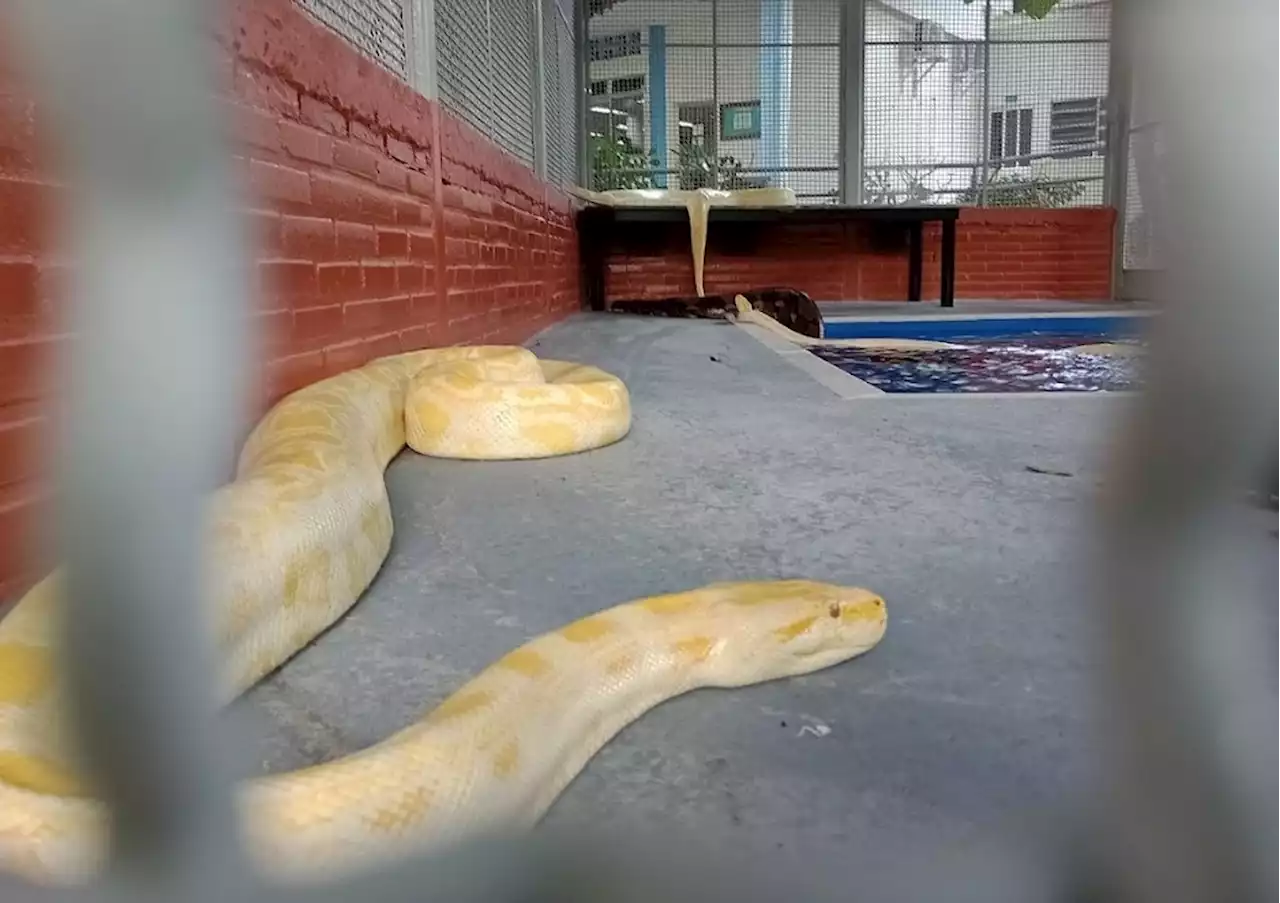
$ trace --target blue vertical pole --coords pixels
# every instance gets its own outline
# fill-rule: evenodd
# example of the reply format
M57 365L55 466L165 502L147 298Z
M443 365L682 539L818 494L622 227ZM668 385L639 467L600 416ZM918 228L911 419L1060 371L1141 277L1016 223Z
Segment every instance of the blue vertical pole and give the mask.
M667 101L666 79L667 67L666 58L665 25L650 25L648 35L648 81L649 87L651 150L658 163L659 169L668 167ZM667 188L667 177L664 172L654 176L654 185L659 188Z
M761 166L768 168L784 167L788 164L789 150L791 75L792 64L790 43L793 31L793 0L760 0L760 34L761 44L759 61L761 149ZM769 173L770 181L777 186L785 184L785 174Z

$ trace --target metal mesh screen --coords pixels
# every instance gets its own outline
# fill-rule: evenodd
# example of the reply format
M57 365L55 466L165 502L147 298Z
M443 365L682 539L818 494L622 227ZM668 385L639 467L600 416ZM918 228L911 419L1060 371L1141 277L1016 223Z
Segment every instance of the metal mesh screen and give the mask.
M804 203L836 200L839 176L839 3L833 0L618 0L594 4L589 26L589 113L584 128L594 188L674 187L790 187Z
M876 204L941 203L1050 207L1101 204L1105 169L1105 99L1108 92L1110 3L1062 0L1041 20L1016 12L999 0L962 4L949 0L924 0L910 4L867 0L865 32L863 202Z
M572 7L567 15L557 17L556 21L560 74L560 105L564 131L561 138L559 151L562 161L564 183L576 183L580 180L578 152L580 129L580 118L578 101L579 87L577 83L578 61L577 31L574 26ZM567 7L569 0L560 3L562 13Z
M570 16L561 0L544 0L543 36L544 50L543 62L545 87L544 118L546 133L546 177L553 183L568 184L576 181L576 147L575 60L574 33Z
M297 0L298 4L372 58L402 78L406 78L408 62L404 8L402 0Z
M487 4L484 0L435 0L437 73L440 103L486 133L493 121L492 93Z
M436 0L437 70L441 102L526 164L533 164L533 7L522 0Z
M490 15L490 32L495 120L493 124L493 136L498 143L526 163L532 165L534 156L533 137L533 77L534 31L533 8L529 0L488 0Z

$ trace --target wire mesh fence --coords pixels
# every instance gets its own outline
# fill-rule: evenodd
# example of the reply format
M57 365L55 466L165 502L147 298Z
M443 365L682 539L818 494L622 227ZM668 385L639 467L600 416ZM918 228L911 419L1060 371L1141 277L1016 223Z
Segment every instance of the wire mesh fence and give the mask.
M576 77L576 60L571 6L561 0L543 0L543 64L545 83L546 170L548 179L558 184L569 184L577 180Z
M490 47L485 3L474 0L439 0L435 5L437 75L440 103L473 124L491 123L493 118Z
M299 5L382 65L402 78L407 78L408 60L408 41L403 0L298 0Z
M534 23L531 4L519 0L435 0L437 67L440 101L527 165L534 164L534 137L533 128Z
M535 74L541 66L547 174L556 182L572 181L578 140L582 142L594 189L653 187L790 187L803 202L858 201L871 204L952 203L968 205L1057 207L1100 204L1105 199L1108 141L1106 128L1111 5L1093 0L1061 0L1041 17L1015 11L1007 0L864 0L863 66L860 91L861 185L841 185L842 109L841 6L836 0L604 0L587 4L589 46L574 50L572 12L562 0L543 0L540 49L531 5L517 0L435 0L434 9L440 100L529 166L536 158ZM403 75L408 63L403 10L400 0L302 0L304 6L389 68ZM1154 265L1135 171L1126 186L1134 209L1126 219L1126 261ZM587 55L587 122L575 122L577 53Z
M380 0L297 0L299 5L381 65L414 86L418 74L409 71L414 60L432 58L439 101L527 165L537 168L539 142L545 145L544 175L555 184L565 185L576 181L576 164L579 135L575 97L577 56L573 0ZM433 46L416 46L411 22L418 16L430 17L432 28L421 33L434 35Z
M1109 75L1110 3L1064 0L1039 19L998 0L960 4L945 0L923 0L909 4L867 0L865 32L863 202L876 204L939 203L1049 207L1101 204L1103 200L1107 145L1105 114Z
M546 143L546 173L554 182L572 182L580 141L594 189L653 187L790 187L803 202L845 201L875 204L950 203L967 205L1057 207L1101 204L1106 197L1111 3L1106 0L1060 0L1041 16L1015 10L1010 0L863 0L861 83L843 87L860 93L860 123L842 118L842 85L841 5L837 0L594 0L587 4L589 45L575 49L572 9L565 0L541 0L541 43L531 4L516 0L434 0L437 61L440 100L526 164L534 165L540 136ZM404 76L409 58L403 0L300 0L303 6L390 69ZM1143 216L1138 167L1131 162L1127 188L1126 264L1156 266L1155 241ZM851 127L860 130L861 185L842 185L841 147ZM577 123L575 96L578 53L587 57L587 121ZM535 134L540 66L543 135ZM1138 130L1131 153L1144 153L1149 136Z
M532 5L528 0L488 0L492 62L491 87L495 119L492 124L493 136L498 143L526 163L533 164L533 76L534 68L533 45L534 33Z
M998 0L982 2L864 0L862 81L843 89L861 92L862 185L841 185L841 131L858 128L842 119L841 5L833 0L604 0L591 6L589 61L590 111L584 134L595 189L654 187L789 187L806 202L843 200L876 204L935 203L1054 207L1099 204L1104 199L1110 3L1064 0L1039 19Z
M589 113L584 132L593 189L790 187L802 202L831 202L839 197L840 91L839 4L833 0L698 0L621 0L593 4L588 32Z

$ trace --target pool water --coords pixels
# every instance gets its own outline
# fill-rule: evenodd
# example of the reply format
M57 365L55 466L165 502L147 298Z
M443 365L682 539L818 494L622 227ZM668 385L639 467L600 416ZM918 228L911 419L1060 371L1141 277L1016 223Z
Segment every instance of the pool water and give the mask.
M887 393L968 393L1133 391L1139 388L1137 358L1075 352L1074 347L1097 343L1138 344L1129 324L1117 324L1120 328L1099 330L1097 321L1093 319L1093 330L1082 330L1083 322L1065 331L1053 324L1023 318L1021 331L998 332L974 326L978 321L951 322L938 329L939 320L930 324L862 323L856 329L826 330L829 337L893 337L931 339L958 344L965 348L922 351L871 350L833 347L809 347L810 352ZM1009 321L987 321L982 325L1000 323L1009 331Z

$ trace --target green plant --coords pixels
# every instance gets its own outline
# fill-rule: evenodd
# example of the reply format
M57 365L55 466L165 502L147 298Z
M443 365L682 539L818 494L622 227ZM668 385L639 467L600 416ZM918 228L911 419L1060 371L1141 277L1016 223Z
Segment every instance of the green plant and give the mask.
M588 146L592 167L592 188L598 192L619 189L637 189L654 187L651 171L659 165L656 158L623 136L611 140L605 136L593 135L588 138Z
M976 187L964 190L957 195L957 204L978 204L981 200L987 207L1032 207L1047 208L1068 206L1085 192L1085 187L1080 181L1054 182L1042 181L1034 177L1026 177L1015 173L1002 174L997 170L988 178L985 200L981 198L982 191Z
M694 189L707 187L731 190L753 187L752 181L743 175L742 164L732 155L720 156L713 167L713 158L704 145L683 145L677 149L677 163L680 187L684 189Z

